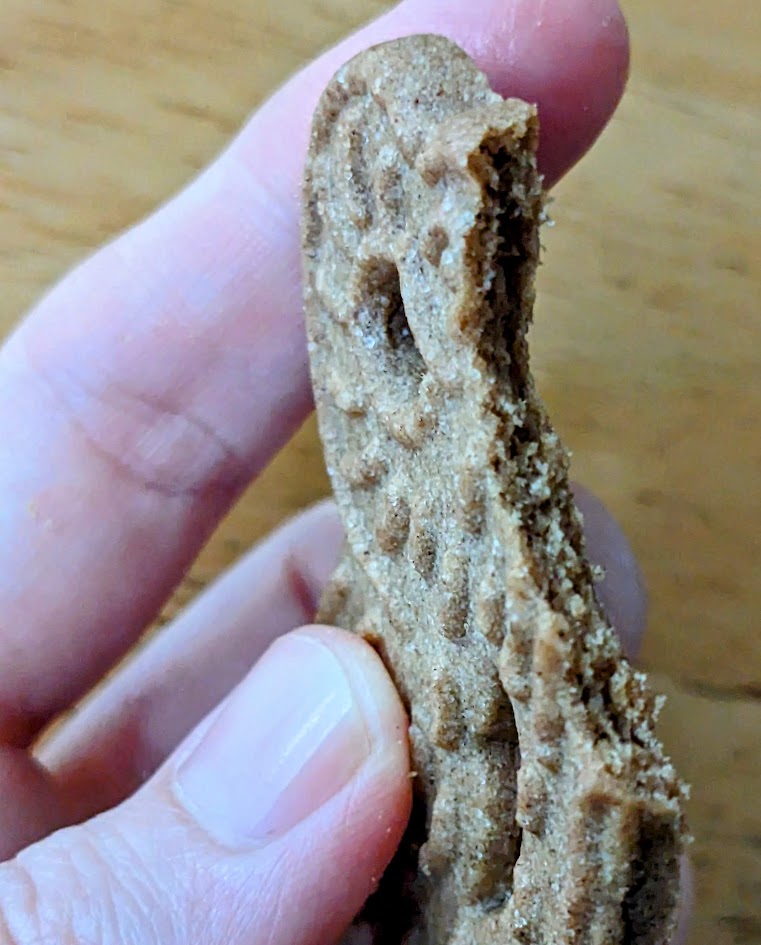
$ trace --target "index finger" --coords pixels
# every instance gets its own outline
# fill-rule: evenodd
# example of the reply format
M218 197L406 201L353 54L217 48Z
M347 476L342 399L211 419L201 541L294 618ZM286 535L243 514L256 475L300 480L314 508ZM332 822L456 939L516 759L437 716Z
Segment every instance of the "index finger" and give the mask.
M301 423L311 406L302 320L299 269L299 190L310 119L318 95L334 71L353 54L373 43L411 32L441 32L465 47L488 73L495 89L537 101L543 126L542 163L549 180L555 179L586 149L605 124L622 91L627 67L626 30L615 0L407 0L306 68L264 105L229 148L203 175L163 209L88 260L41 302L0 353L0 432L7 459L0 470L4 540L0 546L0 734L17 743L27 742L47 720L84 692L125 651L162 603L241 489Z

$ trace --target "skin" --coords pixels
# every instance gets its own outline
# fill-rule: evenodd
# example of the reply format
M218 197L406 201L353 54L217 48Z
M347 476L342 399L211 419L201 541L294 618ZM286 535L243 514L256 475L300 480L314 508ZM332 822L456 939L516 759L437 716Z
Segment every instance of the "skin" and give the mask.
M311 409L299 286L298 193L310 117L321 88L349 56L373 43L409 32L445 32L473 55L499 91L538 101L543 129L541 164L550 184L567 171L599 135L623 92L628 66L628 34L615 0L407 0L303 70L255 114L218 160L166 206L82 263L35 307L0 351L0 434L6 459L0 466L0 789L0 945L37 942L244 945L315 945L339 940L391 857L405 827L410 797L404 714L386 673L366 644L333 628L310 626L316 601L337 557L342 531L331 503L307 510L250 552L132 661L91 692L140 635L239 493L289 438ZM596 500L584 493L591 555L609 568L603 591L629 652L635 653L644 629L644 597L634 559L619 529ZM71 720L47 734L49 724L89 692L87 701Z

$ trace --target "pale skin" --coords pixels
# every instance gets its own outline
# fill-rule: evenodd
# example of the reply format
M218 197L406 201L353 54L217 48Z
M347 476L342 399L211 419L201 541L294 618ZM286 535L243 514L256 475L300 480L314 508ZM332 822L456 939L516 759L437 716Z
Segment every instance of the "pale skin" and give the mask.
M0 945L42 942L162 945L323 945L340 940L393 853L409 815L410 787L405 714L381 663L363 641L335 629L311 625L315 602L337 558L342 533L332 504L320 505L288 523L249 554L91 698L75 718L41 741L48 725L89 692L137 640L236 496L284 444L311 409L299 281L298 192L311 112L330 75L351 55L373 43L410 32L444 32L474 56L497 90L538 102L542 125L541 165L550 186L580 158L601 131L622 95L628 67L628 39L623 17L612 0L407 0L303 70L258 111L214 164L169 204L84 262L39 302L0 351L0 528L0 909ZM609 570L601 591L629 652L635 656L644 630L644 595L627 542L598 501L583 493L591 554Z

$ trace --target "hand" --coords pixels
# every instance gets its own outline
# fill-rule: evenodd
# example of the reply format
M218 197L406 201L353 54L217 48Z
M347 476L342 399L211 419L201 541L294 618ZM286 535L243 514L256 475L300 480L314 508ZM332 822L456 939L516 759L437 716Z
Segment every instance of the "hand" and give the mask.
M447 33L474 55L497 89L538 101L543 125L542 167L550 183L563 174L594 140L619 100L627 69L627 32L614 0L408 0L304 70L262 107L221 157L170 204L85 262L40 303L0 351L1 541L0 546L0 786L0 945L37 942L238 945L313 945L336 941L356 913L402 836L410 804L404 714L384 669L364 642L334 629L307 626L342 539L335 511L328 503L304 513L263 543L100 687L82 708L41 740L48 726L93 688L139 637L237 495L291 435L310 409L298 274L298 191L310 117L318 95L339 64L373 42L416 30ZM593 553L607 564L610 609L630 649L635 649L643 628L643 599L632 558L620 533L595 503L589 531Z

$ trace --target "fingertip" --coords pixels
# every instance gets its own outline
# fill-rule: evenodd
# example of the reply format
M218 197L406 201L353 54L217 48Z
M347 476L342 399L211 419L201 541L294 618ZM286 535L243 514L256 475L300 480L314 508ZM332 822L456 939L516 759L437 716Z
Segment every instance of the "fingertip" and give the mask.
M349 792L344 798L340 834L332 830L336 840L336 851L333 858L338 884L346 893L336 901L336 911L344 910L344 928L373 892L402 840L412 809L412 789L408 736L408 719L400 697L381 659L372 647L358 635L327 625L312 625L295 631L318 641L331 650L347 675L366 722L372 746L368 761L357 774ZM341 945L356 945L367 940L366 931L358 937L350 937ZM354 908L346 910L346 896L351 893ZM311 822L311 829L319 831L321 817ZM323 815L335 818L335 812L326 808Z
M628 27L621 8L615 0L585 0L584 4L571 5L572 13L567 22L558 24L554 46L558 58L552 81L544 86L542 96L538 101L541 126L550 131L540 140L539 163L544 173L547 186L551 186L583 157L604 130L623 96L629 75L630 49ZM576 11L579 6L586 9L583 16Z
M626 653L631 658L636 658L642 643L647 623L647 594L643 578L634 553L622 529L601 501L583 486L574 483L573 489L576 502L584 518L584 531L588 554L591 561L604 569L604 577L597 587L598 596L612 625L619 635Z
M325 499L308 508L293 520L293 553L297 559L296 564L308 586L310 598L316 603L338 563L344 542L344 530L335 503L332 499Z
M686 945L690 928L691 920L694 908L695 894L694 885L695 887L694 871L690 858L684 854L680 862L680 903L676 930L673 938L672 945Z
M346 672L368 728L374 754L383 762L392 778L404 787L404 795L408 794L409 780L409 750L407 737L408 721L400 696L385 666L377 653L361 636L330 625L314 624L297 629L294 633L317 641L330 650Z
M372 746L368 762L360 773L355 789L365 805L369 805L375 822L369 826L373 839L373 854L384 869L402 838L412 807L412 788L408 734L408 718L399 694L384 664L373 648L359 635L328 625L316 624L300 628L295 633L318 641L329 649L344 669L365 722Z
M301 829L324 840L341 823L341 834L373 833L374 818L379 814L390 841L398 841L406 814L408 787L407 725L401 701L378 657L362 639L331 626L307 625L278 638L214 714L212 725L200 724L201 738L191 735L192 750L180 748L175 761L178 795L213 835L230 845L253 843L268 846ZM362 808L357 812L352 798L362 797Z
M492 28L471 33L464 46L489 77L495 90L506 96L516 96L537 104L541 128L539 162L547 187L551 186L574 165L596 140L615 110L624 92L629 70L629 36L626 20L617 0L503 0L489 0L474 4L486 20L486 13L479 8L488 7ZM463 6L458 3L460 17L464 19Z

